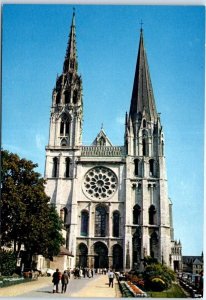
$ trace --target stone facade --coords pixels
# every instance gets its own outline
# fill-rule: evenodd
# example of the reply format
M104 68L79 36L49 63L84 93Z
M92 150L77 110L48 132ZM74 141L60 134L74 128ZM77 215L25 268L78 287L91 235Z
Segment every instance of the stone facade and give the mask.
M110 267L127 270L134 268L143 270L143 260L145 256L151 256L173 267L172 252L173 229L172 220L172 205L168 197L166 166L164 151L164 136L160 118L156 110L143 38L143 31L140 32L140 41L132 96L129 113L125 118L125 136L124 145L114 147L102 128L92 144L93 145L82 145L82 127L83 111L82 80L78 73L76 48L75 15L73 15L69 39L62 74L56 79L56 86L53 91L50 124L49 144L46 148L46 163L45 168L46 192L51 198L51 203L55 205L64 221L66 232L66 248L74 255L72 266L85 266L99 268Z

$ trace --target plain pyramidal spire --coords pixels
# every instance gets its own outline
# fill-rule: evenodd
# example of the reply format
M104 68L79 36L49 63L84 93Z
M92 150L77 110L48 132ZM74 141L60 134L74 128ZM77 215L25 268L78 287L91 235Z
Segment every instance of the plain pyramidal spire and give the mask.
M140 37L139 48L138 53L135 74L133 88L130 109L130 115L133 120L138 116L139 119L144 114L148 120L153 120L157 118L157 115L155 103L152 86L147 59L147 57L144 45L144 41L142 24L141 22Z

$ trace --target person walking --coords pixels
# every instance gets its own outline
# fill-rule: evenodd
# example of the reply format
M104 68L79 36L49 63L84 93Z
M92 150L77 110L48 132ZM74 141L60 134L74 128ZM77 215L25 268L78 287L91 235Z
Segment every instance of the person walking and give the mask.
M60 274L59 269L55 269L57 270L53 273L53 279L52 281L54 285L53 289L53 293L56 293L54 292L58 293L58 287L61 276L61 272Z
M109 288L111 284L112 288L113 288L114 274L114 273L111 269L108 273L109 283Z
M67 272L68 271L64 271L63 275L62 273L61 281L62 285L62 289L61 293L65 293L67 288L68 282L69 284L69 276Z

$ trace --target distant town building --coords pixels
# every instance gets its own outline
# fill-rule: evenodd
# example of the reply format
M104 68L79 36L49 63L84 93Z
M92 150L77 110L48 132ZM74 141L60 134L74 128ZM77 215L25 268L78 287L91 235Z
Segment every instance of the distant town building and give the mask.
M182 246L180 240L179 242L175 241L172 241L171 256L171 261L170 263L173 267L175 271L182 271Z
M91 145L82 145L83 115L82 79L78 73L75 19L75 14L73 14L71 28L62 73L56 80L56 85L52 94L49 142L46 148L46 162L45 166L46 192L51 198L51 203L55 205L64 222L66 233L66 247L73 256L72 267L76 266L100 268L111 267L117 270L123 269L128 270L135 268L142 271L144 257L149 256L156 258L159 262L163 262L174 269L179 269L181 264L181 247L174 240L172 217L172 204L168 197L168 184L166 170L166 161L164 151L165 141L160 116L157 112L144 43L143 32L141 28L139 46L132 94L129 111L125 117L125 136L123 145L114 146L102 128ZM101 70L96 70L97 77Z
M182 256L183 272L186 272L196 274L201 274L203 272L204 262L203 258L203 254L200 256Z

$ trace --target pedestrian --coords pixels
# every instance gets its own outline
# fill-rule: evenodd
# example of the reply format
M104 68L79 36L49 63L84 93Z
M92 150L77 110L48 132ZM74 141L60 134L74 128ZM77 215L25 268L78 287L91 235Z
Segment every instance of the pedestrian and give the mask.
M91 269L89 267L87 275L90 279L92 275L91 274Z
M108 273L109 283L109 288L111 284L112 288L113 288L114 274L114 273L111 269Z
M67 286L69 282L69 277L67 271L63 271L65 272L63 273L61 278L62 288L62 293L65 293L67 288Z
M60 274L59 269L55 269L57 270L53 273L53 279L52 281L54 285L53 289L53 293L56 293L54 292L58 293L58 287L61 276L61 272Z

